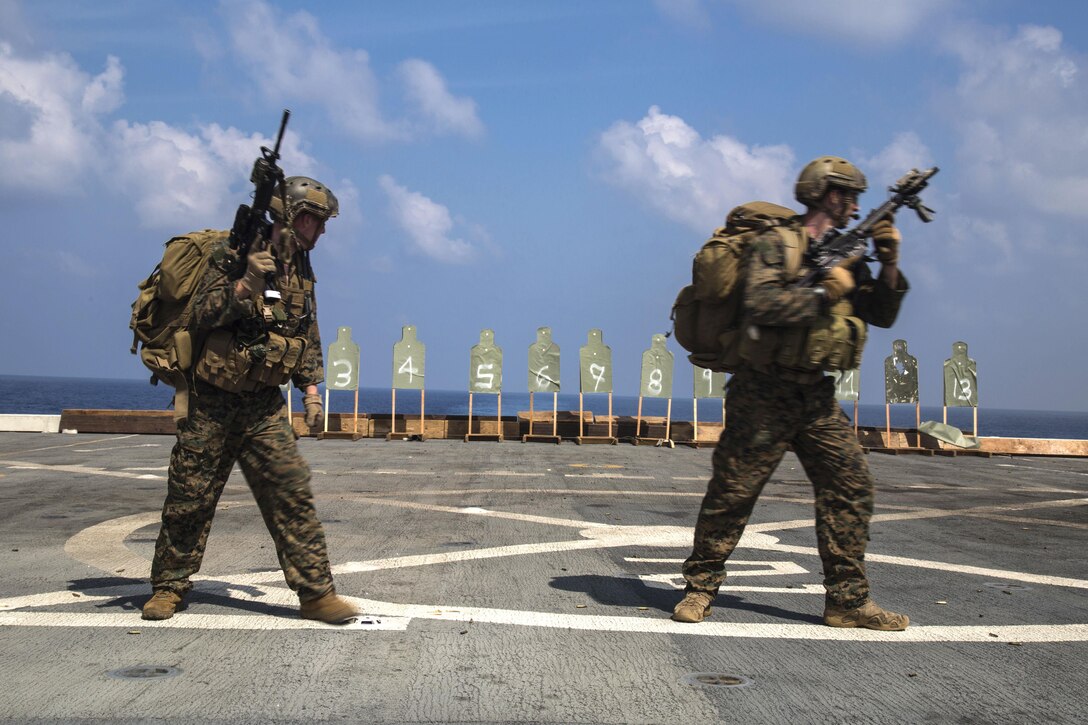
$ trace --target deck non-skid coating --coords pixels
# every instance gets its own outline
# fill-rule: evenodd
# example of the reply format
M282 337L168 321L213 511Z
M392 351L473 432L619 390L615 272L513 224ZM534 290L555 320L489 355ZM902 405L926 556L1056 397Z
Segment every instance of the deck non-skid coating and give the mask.
M61 717L293 720L352 717L376 721L662 722L683 714L702 721L726 716L785 721L796 715L789 702L817 699L812 721L839 696L850 702L859 722L971 717L998 722L1041 712L1056 721L1073 720L1085 684L1088 576L1080 556L1088 529L1088 462L1077 459L954 459L869 457L879 486L867 563L878 602L913 618L905 633L823 627L821 575L813 528L811 491L795 458L788 456L765 490L708 620L695 626L667 618L684 585L679 575L709 469L710 450L460 443L302 440L341 595L352 598L366 616L341 628L299 619L258 511L239 472L226 485L202 571L183 611L163 623L140 620L172 439L152 436L49 436L0 433L0 506L11 512L0 524L5 543L0 560L0 635L11 653L0 671L14 685L0 696L0 718ZM156 679L135 700L103 682L101 672L149 663L181 668L187 676ZM52 655L62 647L119 652L127 661L108 662L65 699L60 682L73 677L70 661ZM264 674L273 666L311 674L287 678L314 691L289 696ZM726 687L684 680L692 673L733 673L759 686ZM157 709L177 700L162 688L193 688L194 700L175 713ZM891 678L897 686L858 702L853 687L875 692ZM238 690L247 673L265 698ZM348 675L366 677L367 689L344 688ZM220 694L214 703L197 695L208 686ZM411 703L422 685L434 701Z

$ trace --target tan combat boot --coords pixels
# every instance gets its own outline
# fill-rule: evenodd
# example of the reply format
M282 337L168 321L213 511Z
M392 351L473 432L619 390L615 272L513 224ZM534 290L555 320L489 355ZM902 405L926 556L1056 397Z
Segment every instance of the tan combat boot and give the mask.
M909 626L909 616L885 610L870 599L864 602L862 606L854 609L841 609L832 605L827 605L824 614L824 622L827 626L845 628L863 628L884 631L903 631Z
M714 597L710 593L698 591L689 591L681 601L676 605L671 619L678 622L691 623L699 623L711 614L710 605Z
M333 624L340 624L359 614L355 607L346 600L340 597L332 590L318 599L300 602L300 614L303 619L311 619Z
M142 620L163 620L171 618L182 603L183 596L169 590L161 589L154 591L152 596L145 604L142 611Z

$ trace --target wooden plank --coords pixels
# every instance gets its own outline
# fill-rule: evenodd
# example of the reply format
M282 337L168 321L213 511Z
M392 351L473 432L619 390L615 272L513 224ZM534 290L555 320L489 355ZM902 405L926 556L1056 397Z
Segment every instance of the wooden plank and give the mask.
M76 430L81 433L140 434L155 434L176 435L176 428L172 410L158 411L136 410L67 409L62 411L60 430Z

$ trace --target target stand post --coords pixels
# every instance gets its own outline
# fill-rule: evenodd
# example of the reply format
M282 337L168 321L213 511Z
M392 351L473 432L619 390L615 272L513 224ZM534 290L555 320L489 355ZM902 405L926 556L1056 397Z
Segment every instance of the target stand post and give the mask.
M353 424L351 431L328 431L330 414L329 413L330 390L326 386L325 395L325 400L323 430L317 436L318 440L347 440L356 441L367 436L359 431L359 391L357 387L354 391L354 401Z
M493 434L480 432L475 434L473 431L473 397L474 393L470 391L469 396L467 431L464 440L467 442L475 440L480 441L487 441L502 442L504 439L502 423L502 402L501 392L497 394L497 416L496 421L497 429L497 433Z
M619 439L613 435L614 418L613 413L613 395L611 391L606 393L608 402L608 431L606 436L587 436L584 432L584 393L579 391L579 434L576 438L576 442L580 445L585 444L601 444L616 445Z
M559 444L563 440L557 433L557 392L552 393L553 397L552 416L552 432L550 435L546 434L539 434L534 432L535 413L534 404L534 392L530 390L529 395L530 402L529 421L529 428L528 433L522 436L522 442L542 442Z
M399 440L409 440L422 442L426 440L425 431L425 391L420 388L420 428L419 433L410 433L407 429L407 418L405 419L405 431L396 431L396 388L392 388L392 392L390 430L386 437L386 441Z

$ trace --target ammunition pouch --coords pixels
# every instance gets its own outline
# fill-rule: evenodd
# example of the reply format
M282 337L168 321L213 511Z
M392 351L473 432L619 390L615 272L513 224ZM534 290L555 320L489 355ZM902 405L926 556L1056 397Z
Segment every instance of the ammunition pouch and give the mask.
M237 341L237 336L231 330L217 330L209 335L195 370L196 377L225 391L235 393L256 391L264 387L277 386L287 383L301 363L307 342L302 338L287 338L270 332L266 340L258 345L244 346Z
M817 324L808 330L807 340L802 355L803 366L826 371L838 371L855 369L860 366L862 353L867 337L867 331L865 323L857 317L841 315L830 315L821 318Z
M266 350L263 359L253 361L248 373L248 379L259 386L278 386L289 382L301 363L302 357L306 347L306 340L298 337L286 337L270 332L265 345Z
M860 366L862 354L867 338L867 326L862 320L849 314L853 311L849 303L839 303L827 314L823 314L812 327L767 327L751 325L744 330L740 345L740 355L745 362L756 368L765 368L772 365L795 370L824 371L838 371L854 369Z

